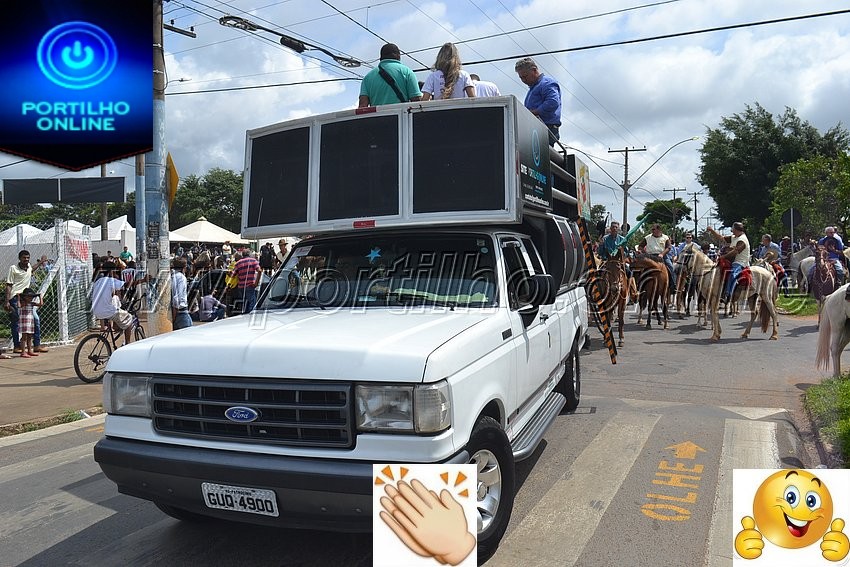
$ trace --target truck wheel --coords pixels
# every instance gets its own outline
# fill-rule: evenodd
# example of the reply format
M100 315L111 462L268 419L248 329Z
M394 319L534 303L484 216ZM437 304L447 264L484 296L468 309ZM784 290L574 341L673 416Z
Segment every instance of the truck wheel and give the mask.
M186 522L195 523L207 522L211 520L211 518L182 509L158 502L153 503L163 512L169 516L178 520Z
M490 417L482 416L475 425L467 447L471 456L470 464L476 464L478 476L477 484L478 532L478 560L479 564L492 556L504 534L510 520L515 494L515 472L513 455L508 438L498 423Z
M565 370L560 381L554 390L562 394L566 399L566 403L564 407L565 411L574 411L578 406L580 401L581 383L581 372L580 357L578 352L576 343L574 343L569 356L565 363Z

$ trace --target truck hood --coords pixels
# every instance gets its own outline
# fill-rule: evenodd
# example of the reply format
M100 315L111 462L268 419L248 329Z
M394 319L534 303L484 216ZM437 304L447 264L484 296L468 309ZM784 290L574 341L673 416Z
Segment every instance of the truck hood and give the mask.
M441 345L465 330L494 315L493 310L401 312L388 309L371 309L356 311L316 311L311 309L261 312L167 333L122 347L112 355L107 369L116 372L197 375L400 382L422 382L427 357Z

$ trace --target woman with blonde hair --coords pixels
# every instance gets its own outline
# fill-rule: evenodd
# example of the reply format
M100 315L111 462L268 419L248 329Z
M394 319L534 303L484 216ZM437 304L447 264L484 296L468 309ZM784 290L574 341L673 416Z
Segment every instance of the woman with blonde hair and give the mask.
M422 101L434 99L448 99L470 97L475 97L475 86L469 74L463 70L459 54L455 45L451 43L445 43L438 53L434 66L434 70L426 79L422 88L423 96Z

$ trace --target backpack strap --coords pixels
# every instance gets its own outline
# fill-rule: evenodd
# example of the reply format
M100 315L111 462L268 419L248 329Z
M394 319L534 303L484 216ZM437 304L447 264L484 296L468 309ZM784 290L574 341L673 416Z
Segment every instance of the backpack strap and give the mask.
M409 101L402 95L394 80L384 68L379 64L378 69L379 74L384 81L390 86L398 98L400 102L404 103Z

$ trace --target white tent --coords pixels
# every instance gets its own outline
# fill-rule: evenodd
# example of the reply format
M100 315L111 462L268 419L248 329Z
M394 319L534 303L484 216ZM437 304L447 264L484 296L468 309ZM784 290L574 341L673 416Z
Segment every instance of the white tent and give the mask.
M18 245L17 236L17 229L20 225L25 240L42 232L42 230L28 224L23 223L19 225L9 228L0 232L0 245Z
M214 224L202 216L195 222L175 230L185 239L184 242L211 243L223 243L228 240L232 244L249 244L250 241L241 239L240 235L231 232ZM170 240L175 240L172 236Z

